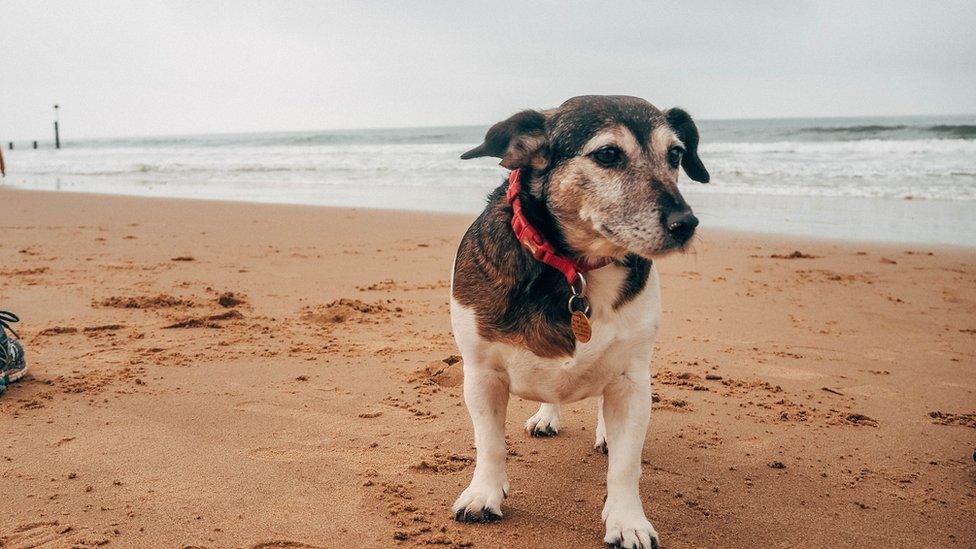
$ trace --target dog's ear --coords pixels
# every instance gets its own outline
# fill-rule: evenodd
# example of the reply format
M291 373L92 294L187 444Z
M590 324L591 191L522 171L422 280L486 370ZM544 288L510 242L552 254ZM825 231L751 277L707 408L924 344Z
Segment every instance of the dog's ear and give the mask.
M686 150L681 163L684 170L691 179L703 183L709 183L710 175L699 158L697 150L699 141L699 136L697 128L691 116L685 111L679 108L672 108L665 112L668 125L673 129L679 138L684 143Z
M505 120L494 124L487 132L483 143L461 155L461 160L487 156L501 158L500 164L509 169L530 167L537 170L542 170L549 166L549 144L545 129L545 115L539 111L527 110L516 114Z

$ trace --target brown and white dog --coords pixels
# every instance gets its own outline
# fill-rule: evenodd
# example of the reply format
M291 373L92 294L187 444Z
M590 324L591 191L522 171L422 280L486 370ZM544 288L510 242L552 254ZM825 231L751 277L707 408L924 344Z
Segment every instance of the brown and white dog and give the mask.
M641 456L651 408L650 366L661 310L659 279L651 259L685 248L699 223L677 188L679 166L694 180L706 183L710 176L697 155L698 131L690 116L681 109L659 110L643 99L623 96L581 96L569 100L554 110L521 112L489 128L483 143L460 158L495 156L516 174L490 194L487 207L463 236L453 267L451 311L453 331L464 362L464 398L473 422L477 457L473 479L452 506L457 520L491 521L502 517L501 504L509 489L506 471L505 422L509 393L544 403L525 425L532 435L551 436L559 431L560 404L597 396L598 412L595 447L608 452L607 496L602 514L606 527L605 542L617 547L657 547L657 534L645 515L639 493ZM539 234L536 239L517 238L512 217L521 215ZM588 312L584 331L571 324L571 311ZM553 256L579 268L554 269ZM539 244L553 253L541 253Z

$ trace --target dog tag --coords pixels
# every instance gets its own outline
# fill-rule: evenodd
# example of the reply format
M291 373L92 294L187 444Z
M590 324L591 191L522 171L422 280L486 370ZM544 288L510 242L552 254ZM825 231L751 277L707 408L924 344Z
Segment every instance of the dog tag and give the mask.
M581 343L586 343L591 339L592 333L591 323L586 315L580 311L573 311L571 318L571 329L577 341Z

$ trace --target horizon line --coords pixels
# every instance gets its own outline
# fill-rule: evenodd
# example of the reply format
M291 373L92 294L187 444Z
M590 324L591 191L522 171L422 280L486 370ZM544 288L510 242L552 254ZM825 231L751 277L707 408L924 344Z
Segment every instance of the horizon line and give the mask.
M89 136L70 138L61 137L62 143L86 140L137 139L160 138L190 138L195 137L266 134L303 133L323 133L349 131L417 130L444 128L456 128L489 127L496 122L478 123L427 125L338 127L321 129L247 130L241 131L219 131L184 133L142 134ZM730 118L726 117L694 118L700 122L757 121L808 120L865 119L943 117L976 117L976 113L951 113L953 114L865 115L845 116L841 115L823 116L775 116ZM16 143L54 143L54 138L40 139L19 139L1 138L0 147L4 147L11 142Z

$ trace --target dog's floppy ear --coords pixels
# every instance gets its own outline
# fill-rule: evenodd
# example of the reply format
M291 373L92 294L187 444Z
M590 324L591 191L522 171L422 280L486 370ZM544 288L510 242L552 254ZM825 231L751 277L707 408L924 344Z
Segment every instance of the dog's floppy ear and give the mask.
M530 167L539 170L545 169L549 163L549 145L545 130L545 114L534 110L527 110L516 114L505 120L494 124L487 132L483 143L461 155L461 160L487 156L501 158L500 164L509 169Z
M691 116L685 111L679 108L671 108L666 113L667 122L684 144L686 149L681 162L683 169L691 179L703 183L709 183L710 176L699 157L697 151L699 140L698 130Z

